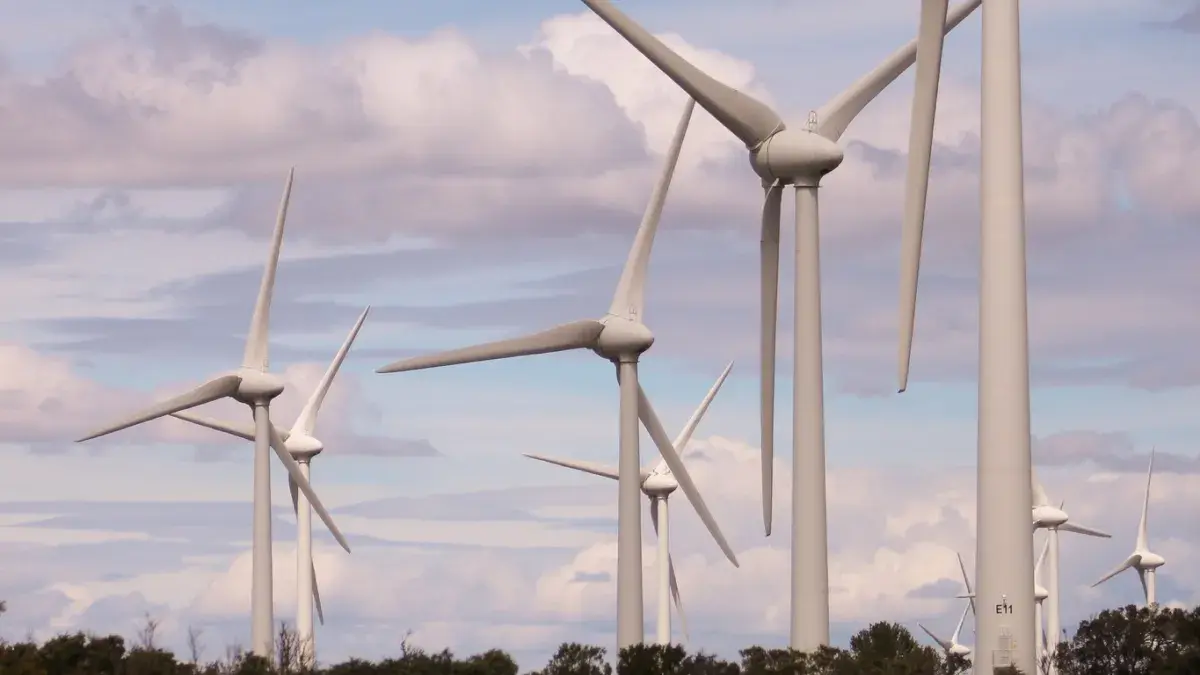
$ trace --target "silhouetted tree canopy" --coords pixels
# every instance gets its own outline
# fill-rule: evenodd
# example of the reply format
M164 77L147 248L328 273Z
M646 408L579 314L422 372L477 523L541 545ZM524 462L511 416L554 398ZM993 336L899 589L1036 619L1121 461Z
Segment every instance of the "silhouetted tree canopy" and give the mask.
M207 663L200 662L197 634L190 634L191 658L185 661L155 645L156 623L149 619L130 648L121 636L93 636L80 633L59 635L39 644L29 641L10 643L0 641L0 675L519 675L518 665L509 654L497 648L460 659L449 650L429 653L402 640L399 655L378 661L351 659L334 665L304 664L296 635L284 625L278 636L274 658L270 660L232 650L226 658ZM740 651L740 664L701 652L690 653L681 645L640 645L620 651L616 659L616 675L958 675L970 672L970 660L918 642L906 628L893 622L876 622L852 637L848 649L824 647L812 654L753 646ZM1167 609L1146 610L1130 606L1117 610L1108 610L1081 623L1072 640L1062 643L1055 658L1060 675L1200 675L1200 607L1191 610ZM528 675L615 675L607 649L591 645L564 642L544 666ZM996 670L1015 675L1019 670Z
M1169 608L1146 609L1130 605L1119 609L1107 610L1081 623L1071 640L1060 645L1055 656L1055 662L1061 675L1082 675L1101 672L1113 675L1177 675L1200 673L1200 606L1189 611Z

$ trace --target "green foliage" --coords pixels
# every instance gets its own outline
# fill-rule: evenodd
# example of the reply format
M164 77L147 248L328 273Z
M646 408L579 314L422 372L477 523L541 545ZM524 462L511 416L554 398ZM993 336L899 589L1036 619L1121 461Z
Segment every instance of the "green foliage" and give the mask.
M1082 675L1102 672L1108 675L1182 675L1200 672L1200 607L1190 610L1156 608L1150 609L1130 605L1120 609L1107 610L1081 623L1071 641L1059 645L1054 658L1060 675Z
M269 660L233 649L223 659L203 664L198 632L189 632L190 660L184 661L155 645L156 624L150 617L130 648L120 636L97 637L81 633L60 635L37 645L32 639L14 643L0 642L0 675L519 675L519 667L508 653L495 649L461 659L448 650L429 653L402 640L399 656L375 662L355 658L329 667L304 662L304 652L295 633L284 626L279 633L274 657ZM617 656L616 675L961 675L970 672L970 660L921 644L902 625L878 621L852 637L848 649L823 647L814 654L755 646L740 650L740 664L701 652L689 653L681 646L640 645L622 650ZM1191 610L1165 609L1146 610L1130 606L1106 611L1082 623L1072 640L1061 644L1055 659L1060 675L1200 675L1200 607ZM604 647L564 642L543 668L528 675L615 675ZM1001 669L996 674L1021 675L1016 669Z

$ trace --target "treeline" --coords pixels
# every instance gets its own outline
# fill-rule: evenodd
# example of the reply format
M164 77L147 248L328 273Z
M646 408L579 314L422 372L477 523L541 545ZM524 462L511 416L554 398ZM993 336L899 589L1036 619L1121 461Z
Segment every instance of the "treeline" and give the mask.
M0 641L0 675L519 675L520 669L511 656L499 649L461 658L446 650L431 653L402 642L399 656L378 661L353 659L334 665L305 665L294 633L285 627L278 635L275 658L270 660L233 650L215 662L201 663L194 633L190 635L191 657L183 659L154 645L155 624L151 621L130 647L121 636L60 635L39 645L31 641L9 643ZM810 654L754 646L740 651L740 661L728 661L702 652L690 653L680 646L641 645L620 651L615 668L617 675L957 675L971 672L968 659L919 643L908 630L897 624L879 621L851 637L849 649L829 648ZM1190 611L1175 609L1144 610L1132 606L1106 611L1083 622L1071 640L1061 645L1055 660L1060 675L1200 675L1200 606ZM527 675L613 675L614 668L603 647L564 643L544 667Z

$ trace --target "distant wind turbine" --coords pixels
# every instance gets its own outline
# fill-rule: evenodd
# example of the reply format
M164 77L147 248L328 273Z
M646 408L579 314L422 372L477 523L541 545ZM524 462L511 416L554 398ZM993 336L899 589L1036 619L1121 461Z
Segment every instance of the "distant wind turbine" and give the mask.
M1150 495L1150 485L1153 467L1154 451L1152 447L1147 475L1146 488L1134 551L1119 566L1092 585L1094 587L1131 568L1136 570L1143 588L1146 607L1156 606L1156 570L1166 564L1166 560L1161 555L1151 552L1148 546L1148 506Z
M971 610L972 603L968 602L964 608L962 614L955 630L949 640L945 640L940 638L922 624L918 623L919 627L944 650L947 655L951 654L963 656L968 656L972 651L970 647L963 645L958 642L967 613Z
M665 460L661 459L652 467L649 463L641 469L642 490L650 500L650 513L658 540L658 555L656 563L658 582L657 596L658 602L656 641L661 645L671 644L670 600L674 600L679 615L681 630L685 644L687 640L686 621L674 568L670 555L668 503L669 495L679 486ZM677 453L681 458L696 428L734 365L730 362L672 444ZM617 468L583 461L561 459L527 453L526 457L616 480L620 480Z
M315 642L313 620L314 604L319 622L325 624L312 554L311 525L311 510L307 499L298 493L297 483L289 477L289 485L294 511L297 517L297 606L296 629L304 654L304 663L315 663ZM324 444L314 436L317 418L322 404L343 361L346 357L370 310L369 305L361 315L298 416L290 430L275 429L288 451L300 466L305 478L310 478L310 461L325 448ZM171 416L205 427L250 440L254 439L254 429L247 425L213 419L180 411Z
M617 603L617 648L644 643L641 549L639 417L684 493L728 559L737 566L736 558L670 442L653 407L638 381L639 361L654 342L654 335L644 322L645 286L651 250L670 183L696 101L689 100L677 127L664 166L636 234L607 313L602 318L575 321L526 336L402 360L377 369L377 373L392 373L571 350L589 350L615 365L619 389L619 449Z
M1032 510L1032 521L1033 530L1042 529L1047 530L1049 547L1049 578L1046 588L1049 592L1045 615L1045 629L1050 641L1044 646L1052 656L1061 640L1060 603L1059 569L1060 565L1058 532L1065 531L1100 538L1111 538L1109 534L1069 522L1069 516L1063 509L1064 502L1057 508L1053 507L1043 487L1037 480L1035 474L1031 471L1033 501Z
M252 411L255 427L254 435L252 585L251 596L252 652L268 659L272 654L274 642L272 574L270 475L270 451L273 450L297 486L311 502L313 508L342 547L349 553L348 544L313 490L299 465L292 457L270 421L269 410L271 401L283 392L285 385L281 379L268 371L269 342L268 337L270 308L294 174L294 169L288 175L272 238L270 250L246 341L242 365L229 373L216 376L188 392L160 402L119 422L89 434L76 442L89 440L218 400L228 398L247 405Z

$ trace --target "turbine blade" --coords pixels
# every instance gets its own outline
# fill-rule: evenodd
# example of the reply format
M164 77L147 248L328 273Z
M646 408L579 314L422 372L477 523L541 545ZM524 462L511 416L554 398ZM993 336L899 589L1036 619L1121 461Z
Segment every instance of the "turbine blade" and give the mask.
M637 232L607 314L636 321L643 321L645 284L652 247L667 195L695 104L695 100L689 98L667 154L663 171L655 185Z
M316 613L320 624L324 625L323 607L320 595L318 582L314 564L312 567L312 589Z
M337 541L349 553L350 549L346 540L319 499L309 482L303 475L299 465L287 450L283 441L272 425L268 425L270 445L294 482L307 499L311 507L321 519ZM269 418L269 408L267 413Z
M976 616L976 609L974 599L974 592L966 570L965 564L960 554L956 552L956 554L967 593L966 597L970 598L970 605L972 616Z
M253 425L226 421L221 421L187 412L170 413L170 416L200 426L215 430L253 442L255 435ZM286 442L288 436L287 432L280 432Z
M918 623L918 625L931 639L943 649L948 651L952 645L948 642L938 637L922 624Z
M187 392L157 403L116 423L93 432L77 440L76 442L86 441L184 410L230 396L237 392L241 380L239 376L230 374L214 378Z
M680 487L718 545L735 567L739 566L737 559L691 478L689 473L672 446L644 391L639 384L639 416L667 464Z
M1129 556L1126 560L1117 567L1096 582L1091 585L1095 587L1114 577L1118 574L1134 566L1140 561L1141 557L1139 554L1135 553Z
M951 644L958 644L962 628L964 624L967 614L970 609L970 602L964 608L954 632L950 640Z
M1145 570L1139 568L1136 570L1138 575L1141 586L1142 586L1147 606L1149 603L1149 593Z
M584 472L603 477L610 478L615 480L619 479L619 473L617 468L580 460L572 460L553 458L541 455L529 453L523 453L523 455L529 458Z
M817 133L835 142L843 135L849 125L860 112L889 85L909 68L916 60L919 41L914 39L889 56L879 65L819 109ZM948 33L956 27L980 5L983 0L969 0L949 10L942 33Z
M268 333L270 308L284 231L284 227L294 178L294 166L289 171L279 209L269 252L247 338L243 360L243 366L250 369L266 372L268 368L269 356Z
M330 365L297 418L293 426L293 431L309 435L313 435L315 428L316 420L321 406L341 365L346 357L370 310L369 304L361 314L345 341L339 349Z
M705 397L674 441L673 446L681 456L685 451L697 426L706 413L715 397L732 369L735 362L731 361L726 367L707 393Z
M1043 564L1048 552L1050 543L1050 535L1048 533L1041 551L1035 565L1034 572L1034 577L1035 585L1039 583L1040 575Z
M773 454L775 397L775 376L778 309L780 218L783 186L777 183L766 186L761 226L760 261L760 447L760 453L764 527L766 537L771 535L773 502Z
M682 602L672 556L668 553L669 576L670 592L678 614L680 628L683 639L685 645L689 640L686 618Z
M1098 530L1075 524L1075 523L1068 522L1058 526L1058 530L1071 532L1101 538L1111 538L1111 535Z
M1036 471L1031 470L1031 482L1033 498L1033 502L1032 507L1048 506L1052 505L1043 487L1036 477Z
M1139 551L1148 548L1148 507L1155 449L1152 446L1147 474L1146 487L1137 536L1136 547Z
M299 489L297 484L289 473L288 480L289 489L294 515L298 516L298 491Z
M582 0L590 9L687 93L701 106L752 150L785 127L781 118L768 106L712 78L685 60L620 10L609 0Z
M393 373L484 361L594 347L604 327L603 323L593 320L582 320L559 326L531 335L402 360L377 369L376 373Z
M908 382L915 317L924 220L926 209L936 108L948 5L948 0L922 0L916 58L916 82L912 109L901 250L899 380L899 392L905 392Z

